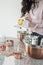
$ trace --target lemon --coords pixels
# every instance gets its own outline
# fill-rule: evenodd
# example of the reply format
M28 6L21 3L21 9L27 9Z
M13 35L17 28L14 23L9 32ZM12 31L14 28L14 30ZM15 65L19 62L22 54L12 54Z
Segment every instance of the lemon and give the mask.
M23 23L23 20L21 19L19 19L18 23L21 27Z

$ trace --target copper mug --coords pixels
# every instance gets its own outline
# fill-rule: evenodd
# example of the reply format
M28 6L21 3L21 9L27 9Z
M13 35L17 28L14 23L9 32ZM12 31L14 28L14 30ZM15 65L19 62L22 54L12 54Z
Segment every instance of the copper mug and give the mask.
M0 45L0 51L5 51L6 50L6 46L3 44L4 45Z
M23 40L26 34L25 32L18 31L17 34L18 39L21 41Z

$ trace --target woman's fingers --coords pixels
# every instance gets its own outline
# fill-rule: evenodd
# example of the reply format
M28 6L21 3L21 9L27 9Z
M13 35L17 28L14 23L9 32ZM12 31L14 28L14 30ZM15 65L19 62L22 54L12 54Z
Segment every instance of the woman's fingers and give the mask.
M26 13L25 16L27 18L30 16L29 13Z
M25 15L25 19L29 21L31 21L31 17L29 13L26 13Z

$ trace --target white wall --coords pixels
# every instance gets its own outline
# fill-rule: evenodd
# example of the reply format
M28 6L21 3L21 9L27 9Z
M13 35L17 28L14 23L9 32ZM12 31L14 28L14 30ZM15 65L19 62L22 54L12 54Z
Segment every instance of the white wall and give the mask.
M17 30L13 27L16 23L17 25L17 20L20 18L21 14L21 0L0 0L0 35L10 36L15 37L17 37Z

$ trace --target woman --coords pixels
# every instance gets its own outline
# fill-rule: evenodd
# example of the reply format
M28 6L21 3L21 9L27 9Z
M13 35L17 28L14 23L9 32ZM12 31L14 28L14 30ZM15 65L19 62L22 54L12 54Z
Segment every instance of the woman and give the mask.
M37 25L35 29L33 30L32 31L32 35L39 36L38 46L39 45L40 45L41 38L43 38L43 0L38 0L40 1L36 0L23 0L22 3L22 7L23 5L21 12L22 12L22 16L25 16L25 20L26 18L29 22L30 20L30 24L32 23L36 25ZM32 26L30 26L30 27L31 27Z

